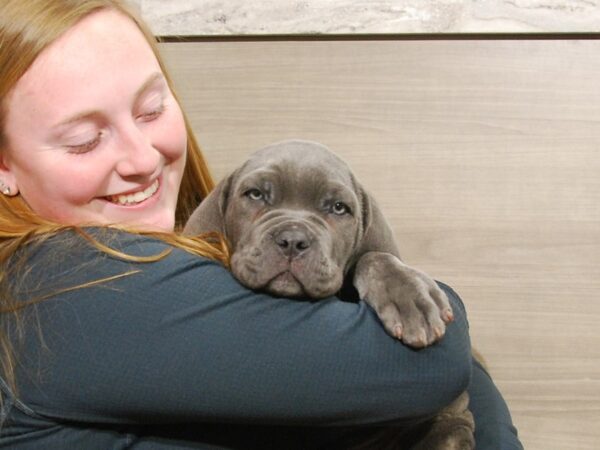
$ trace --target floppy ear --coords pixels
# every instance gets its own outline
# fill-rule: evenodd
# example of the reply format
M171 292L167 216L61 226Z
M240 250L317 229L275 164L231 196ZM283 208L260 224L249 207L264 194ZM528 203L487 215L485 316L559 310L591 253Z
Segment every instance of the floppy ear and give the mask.
M209 232L216 232L224 234L224 217L228 202L231 183L235 172L219 182L216 186L194 211L186 223L183 232L184 235L196 235Z
M357 193L361 207L362 217L362 238L359 236L360 243L354 258L358 258L364 254L373 251L389 253L400 258L398 246L393 232L389 224L380 209L374 198L359 184L355 183Z

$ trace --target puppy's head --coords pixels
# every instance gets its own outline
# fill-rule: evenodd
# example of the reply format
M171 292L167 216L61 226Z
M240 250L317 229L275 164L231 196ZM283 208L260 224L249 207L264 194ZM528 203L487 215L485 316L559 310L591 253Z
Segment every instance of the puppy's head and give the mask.
M318 298L333 294L339 290L365 229L368 208L365 204L366 196L356 182L347 165L323 145L307 141L287 141L271 145L257 152L239 169L219 185L214 199L212 222L220 222L221 229L212 228L224 233L232 247L232 271L239 280L250 288L264 290L283 296L305 296ZM208 214L205 210L198 215Z

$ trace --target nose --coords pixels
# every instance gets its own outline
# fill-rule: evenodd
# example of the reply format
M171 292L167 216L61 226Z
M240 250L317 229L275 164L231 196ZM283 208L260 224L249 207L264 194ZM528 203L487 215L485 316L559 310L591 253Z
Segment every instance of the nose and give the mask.
M311 242L306 232L299 229L287 229L289 230L284 230L278 233L274 236L274 241L284 255L289 258L295 258L303 254L306 250L310 248Z
M141 177L147 177L155 173L160 162L161 156L160 152L153 146L151 140L138 127L133 124L121 130L121 137L118 152L118 160L116 166L116 170L122 178Z

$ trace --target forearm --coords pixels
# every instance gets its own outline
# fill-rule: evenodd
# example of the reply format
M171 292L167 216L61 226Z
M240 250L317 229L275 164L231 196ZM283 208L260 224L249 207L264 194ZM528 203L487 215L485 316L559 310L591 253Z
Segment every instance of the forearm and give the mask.
M71 291L38 306L49 351L43 360L46 375L42 382L26 387L43 391L44 402L36 406L38 412L56 418L124 423L223 422L300 425L352 425L385 422L433 414L467 387L470 371L470 351L466 320L460 300L449 291L456 318L440 344L415 352L388 336L368 306L328 299L314 303L273 298L248 291L235 282L226 270L213 263L176 251L162 261L135 267L143 272L120 278L104 286ZM129 264L109 260L110 274L130 270ZM24 399L37 397L23 389ZM88 276L108 275L106 270ZM73 390L73 381L83 389ZM158 252L160 244L150 250Z

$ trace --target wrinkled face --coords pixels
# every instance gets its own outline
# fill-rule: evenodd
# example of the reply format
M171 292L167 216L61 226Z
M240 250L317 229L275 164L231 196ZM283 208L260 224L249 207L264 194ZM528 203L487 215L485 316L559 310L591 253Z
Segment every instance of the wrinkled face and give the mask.
M103 10L86 17L42 52L11 92L6 104L7 110L5 130L9 145L2 156L0 177L14 192L18 191L32 209L42 217L66 224L126 224L150 230L173 230L175 209L185 162L187 135L181 111L168 86L153 52L142 34L131 20L117 12Z
M289 296L305 296L317 298L335 294L341 287L349 260L356 246L361 232L362 210L350 176L345 169L339 170L337 161L312 157L321 151L307 156L306 152L283 154L274 153L274 158L261 156L258 164L252 162L238 174L230 189L225 218L227 236L233 246L232 271L240 281L251 288L265 290L278 295Z

